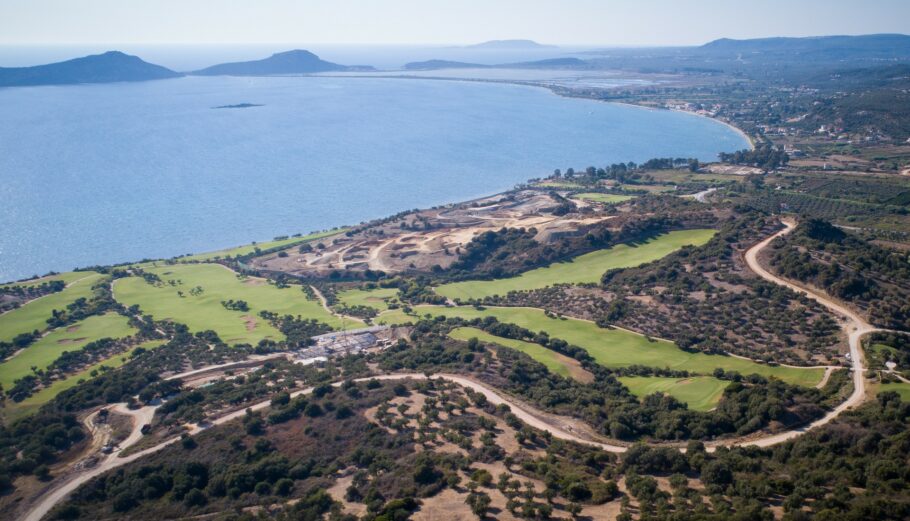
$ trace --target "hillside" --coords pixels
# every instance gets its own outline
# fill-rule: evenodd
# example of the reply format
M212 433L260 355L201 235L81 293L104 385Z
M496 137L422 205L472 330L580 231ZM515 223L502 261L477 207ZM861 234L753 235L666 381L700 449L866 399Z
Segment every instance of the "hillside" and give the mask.
M325 72L357 70L369 70L371 67L350 67L322 60L317 55L305 50L293 50L274 54L267 58L260 60L219 64L190 73L196 75L233 75L237 76L260 75L302 74Z
M832 36L797 38L780 37L739 40L725 38L712 41L698 48L699 53L740 53L777 54L794 53L846 58L872 57L905 57L910 55L910 36L898 34L872 34L855 36Z
M141 81L174 78L182 75L164 67L148 63L137 57L117 51L110 51L99 55L93 55L61 62L29 67L0 68L0 86L26 86L116 82L129 81Z

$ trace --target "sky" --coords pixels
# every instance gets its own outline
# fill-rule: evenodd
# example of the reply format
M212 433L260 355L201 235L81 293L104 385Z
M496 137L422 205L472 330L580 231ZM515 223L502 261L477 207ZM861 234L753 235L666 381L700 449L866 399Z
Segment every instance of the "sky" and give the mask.
M80 45L105 43L184 44L322 43L327 44L464 44L496 39L524 38L552 44L606 46L696 45L721 37L741 38L835 34L910 33L910 0L430 0L0 0L0 45Z

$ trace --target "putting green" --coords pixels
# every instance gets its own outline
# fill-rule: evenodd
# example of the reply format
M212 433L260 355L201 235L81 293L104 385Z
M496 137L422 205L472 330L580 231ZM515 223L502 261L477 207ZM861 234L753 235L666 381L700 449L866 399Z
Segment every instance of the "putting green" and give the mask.
M288 314L321 321L336 329L343 327L341 320L325 310L317 300L308 300L298 285L280 289L260 278L242 277L223 266L215 264L180 264L150 268L145 271L158 275L163 283L157 286L149 284L143 278L131 277L117 280L114 289L115 298L126 306L138 305L142 311L160 320L170 320L187 325L193 331L215 330L226 344L245 343L255 344L264 339L284 339L283 335L258 315L263 309L283 315ZM227 310L220 302L233 299L246 301L250 308L247 312ZM190 291L201 286L203 293L194 295ZM361 327L362 323L355 323L353 327Z
M129 326L127 317L114 313L108 313L89 317L68 327L57 328L39 339L16 355L0 364L0 382L5 390L11 388L15 380L32 373L31 366L45 369L64 352L78 350L90 342L104 338L124 338L136 333L135 329Z
M705 376L686 378L658 377L620 377L619 379L637 398L657 393L665 393L688 405L689 409L697 411L708 411L716 406L729 382Z
M708 229L674 231L651 238L639 244L622 244L606 249L596 251L579 256L568 262L555 263L547 267L531 270L515 277L486 281L469 281L446 284L436 288L436 293L452 299L468 300L472 298L479 299L490 296L506 294L510 291L521 291L547 287L559 283L595 283L600 281L602 274L611 269L633 267L659 259L687 245L702 245L709 241L717 231Z
M338 293L337 297L340 302L350 307L361 306L371 307L380 311L388 310L388 300L397 298L398 292L398 288L378 288L370 290L364 290L360 289L348 290Z
M184 262L191 261L196 261L200 262L214 259L247 255L255 252L257 248L263 251L281 247L287 247L343 233L347 229L337 229L328 231L315 233L299 237L290 237L286 239L257 243L205 253L187 256L179 258L178 261Z
M584 193L573 194L571 198L589 201L610 204L626 201L634 198L634 196L626 195L610 194L591 192Z
M504 323L511 323L535 332L545 331L551 336L585 349L597 362L606 367L625 367L637 364L653 367L686 370L697 374L710 375L715 368L738 372L744 375L755 373L764 376L774 376L789 383L812 387L822 380L824 368L800 368L766 365L730 356L694 353L681 350L672 342L661 340L650 341L644 336L621 329L604 329L589 321L567 318L549 318L542 310L534 308L500 307L489 307L479 310L469 306L451 307L422 305L413 310L419 315L429 314L470 319L492 316ZM392 310L378 316L376 322L392 324L417 321L415 317L406 315L400 310Z
M578 361L544 347L539 344L496 336L479 329L471 327L460 327L452 330L449 334L451 338L464 341L475 338L482 342L495 344L517 350L526 354L546 367L551 372L567 378L572 378L584 382L589 382L593 380L593 375L582 368Z
M8 400L3 408L0 408L0 412L7 423L11 422L34 413L43 405L50 401L62 392L75 386L82 382L93 378L92 373L97 370L100 374L102 367L113 369L121 366L129 360L129 353L119 353L96 363L79 372L54 382L49 386L39 391L21 402L15 402ZM163 340L146 341L138 346L150 350L164 344Z
M28 302L17 308L0 315L0 341L8 341L20 334L31 332L35 330L44 331L48 326L47 321L52 315L53 310L64 310L66 306L79 298L88 298L92 296L92 286L105 276L94 272L80 272L80 277L70 277L68 273L62 280L71 279L69 286L59 292L46 295Z
M899 382L895 382L893 383L883 383L878 386L877 393L881 393L891 391L899 394L903 402L910 402L910 384Z

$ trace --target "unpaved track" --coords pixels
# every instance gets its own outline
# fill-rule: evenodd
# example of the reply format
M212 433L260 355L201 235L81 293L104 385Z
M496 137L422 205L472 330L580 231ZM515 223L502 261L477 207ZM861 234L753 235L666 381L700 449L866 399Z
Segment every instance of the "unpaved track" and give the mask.
M846 319L844 329L848 334L853 367L854 391L849 398L823 417L805 426L777 434L753 438L739 438L705 443L708 450L713 452L717 447L748 446L768 447L797 437L813 429L829 423L846 410L862 403L866 395L861 337L875 331L887 331L872 327L857 314L823 294L801 287L768 272L757 261L758 254L774 239L790 232L796 227L793 222L785 222L785 229L759 243L746 252L745 259L750 268L762 278L808 296ZM605 441L588 426L579 420L549 414L512 399L483 383L465 376L450 374L437 374L430 378L449 381L482 394L494 405L507 404L518 418L532 427L549 432L556 438L598 447L609 452L620 453L628 450L628 445ZM118 458L116 453L109 455L93 468L77 472L59 486L43 496L20 520L25 521L40 521L54 506L87 481L105 472L159 451L179 440L178 436L124 458ZM140 428L150 422L156 407L146 407L131 412L123 403L112 407L117 412L133 416L134 423L130 436L119 445L124 449L136 443L142 436ZM192 436L210 427L223 424L245 416L245 408L220 417L204 425L193 425L189 432ZM418 373L381 375L357 380L362 381L374 378L378 380L427 379L426 375ZM270 407L270 399L248 407L254 411ZM311 393L313 388L309 387L292 393L292 397ZM683 450L680 444L673 445Z
M856 313L842 304L819 292L798 285L774 275L761 266L758 261L758 254L776 238L792 232L797 224L790 220L783 220L785 228L749 249L744 256L749 267L759 276L773 283L787 287L796 292L807 296L845 319L842 327L848 336L853 375L854 390L850 397L821 418L803 427L755 440L752 445L767 447L796 437L810 430L829 423L846 410L859 405L864 401L866 396L864 355L860 341L864 335L878 331L886 331L872 326Z

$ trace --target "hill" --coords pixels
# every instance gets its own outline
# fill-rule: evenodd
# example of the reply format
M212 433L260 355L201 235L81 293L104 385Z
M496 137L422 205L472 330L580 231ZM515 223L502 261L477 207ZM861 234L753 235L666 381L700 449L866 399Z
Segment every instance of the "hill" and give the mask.
M854 36L831 36L796 38L782 37L739 40L725 38L712 41L696 49L703 53L737 53L778 54L787 53L808 54L847 58L868 57L910 57L910 36L899 34L873 34Z
M305 50L293 50L274 54L267 58L260 60L219 64L190 73L196 75L233 75L238 76L261 75L302 74L338 71L369 70L373 68L363 66L349 67L320 59L317 55Z
M403 69L410 70L427 70L469 68L473 69L488 68L536 69L583 69L592 67L590 63L577 58L554 58L552 59L491 65L436 59L418 62L412 62L405 65Z
M164 67L148 63L137 57L117 51L110 51L102 54L83 57L61 62L29 67L0 68L0 86L26 86L116 82L129 81L141 81L174 78L182 75Z

